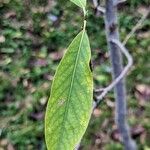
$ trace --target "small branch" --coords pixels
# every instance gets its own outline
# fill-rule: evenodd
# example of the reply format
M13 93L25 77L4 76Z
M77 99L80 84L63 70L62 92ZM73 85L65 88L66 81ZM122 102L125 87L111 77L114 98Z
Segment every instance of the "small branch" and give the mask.
M125 55L128 60L128 65L125 67L124 72L125 73L127 73L128 69L132 66L133 62L132 56L130 55L128 51L120 41L116 39L111 39L110 42L114 43L119 47L117 48L121 48L120 49L124 55ZM122 72L123 72L123 71L122 70Z
M95 9L100 12L100 13L105 14L105 10L106 11L104 7L100 6L99 5L97 0L93 0L93 4Z
M103 92L105 88L97 88L99 89L94 89L94 93L96 93Z
M105 14L106 10L104 7L99 6L98 5L97 10L103 14Z
M119 40L113 39L109 41L117 45L121 51L126 57L128 61L128 63L124 68L123 70L117 78L107 87L103 89L98 90L100 89L98 89L97 92L101 90L103 92L98 96L96 97L97 101L96 103L96 107L105 96L108 92L112 90L121 79L126 75L133 63L133 61L132 57L129 53L128 51Z
M148 10L141 18L134 27L129 34L128 34L123 42L123 44L124 46L127 42L134 34L137 30L137 29L141 28L140 27L148 16L150 12L150 7Z
M106 33L107 39L108 47L110 51L110 55L112 67L112 75L114 80L117 79L120 74L123 70L122 55L120 51L120 49L124 51L125 50L121 43L119 41L119 37L117 11L117 7L114 7L114 4L117 3L118 0L106 0L106 5L105 22ZM123 143L125 147L125 150L136 150L136 145L134 141L132 140L129 128L126 117L127 113L126 96L126 91L125 80L123 77L115 86L114 90L115 94L115 98L116 102L115 103L116 109L115 114L115 118L117 126L121 134Z

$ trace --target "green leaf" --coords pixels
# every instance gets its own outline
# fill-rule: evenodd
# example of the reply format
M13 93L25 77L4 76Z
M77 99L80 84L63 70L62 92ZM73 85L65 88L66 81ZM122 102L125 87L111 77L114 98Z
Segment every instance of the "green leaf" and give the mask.
M59 65L54 78L52 85L51 93L50 98L48 102L46 113L45 122L45 131L47 148L50 150L73 150L78 143L81 139L86 129L91 115L92 109L93 88L93 84L92 75L89 65L91 55L89 42L88 37L84 29L77 35L70 45Z
M78 6L84 9L86 6L86 0L69 0L74 3Z

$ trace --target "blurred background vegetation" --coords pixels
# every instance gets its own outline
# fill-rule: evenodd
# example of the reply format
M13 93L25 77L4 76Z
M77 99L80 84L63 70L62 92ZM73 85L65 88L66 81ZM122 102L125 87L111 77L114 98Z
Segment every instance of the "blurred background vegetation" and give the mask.
M74 37L82 29L82 14L80 10L69 1L61 0L0 0L0 150L46 150L44 138L44 116L46 104L49 96L52 79L57 66L66 48ZM132 136L137 142L139 150L150 150L150 60L150 14L142 25L129 40L126 45L133 57L134 63L132 69L127 78L128 120L131 127L131 132ZM112 92L107 95L105 99L93 113L89 126L81 144L81 149L86 150L123 150L121 142L120 135L114 122L114 112L115 106L113 93ZM91 2L88 2L88 8L87 27L89 36L91 43L93 68L94 70L94 87L106 87L111 81L111 69L109 59L109 54L106 43L103 17L96 13ZM150 4L149 0L129 0L119 7L120 37L122 41L136 24L141 17L148 11Z

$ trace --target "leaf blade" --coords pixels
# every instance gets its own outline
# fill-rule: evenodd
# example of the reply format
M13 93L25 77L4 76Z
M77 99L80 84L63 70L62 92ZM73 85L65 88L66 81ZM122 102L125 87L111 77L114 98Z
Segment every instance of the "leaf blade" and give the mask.
M78 6L84 9L86 6L86 0L69 0Z
M90 117L92 109L92 98L93 86L92 75L91 71L89 67L89 63L91 55L90 50L89 41L85 30L82 30L76 37L70 45L59 65L54 78L51 91L51 95L48 104L46 112L45 123L45 127L46 141L48 149L55 150L69 150L73 149L75 145L79 142L87 127ZM78 93L77 90L81 90ZM82 103L82 108L81 106Z

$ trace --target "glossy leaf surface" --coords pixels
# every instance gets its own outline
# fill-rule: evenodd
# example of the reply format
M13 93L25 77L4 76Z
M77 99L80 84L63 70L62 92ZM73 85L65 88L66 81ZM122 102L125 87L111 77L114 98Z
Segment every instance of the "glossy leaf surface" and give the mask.
M88 125L92 110L93 86L92 74L89 65L91 55L89 42L88 37L84 29L78 34L68 48L66 52L57 69L52 85L50 98L48 102L46 113L45 122L45 127L46 143L49 150L73 150L78 143L81 139Z

